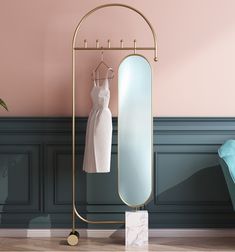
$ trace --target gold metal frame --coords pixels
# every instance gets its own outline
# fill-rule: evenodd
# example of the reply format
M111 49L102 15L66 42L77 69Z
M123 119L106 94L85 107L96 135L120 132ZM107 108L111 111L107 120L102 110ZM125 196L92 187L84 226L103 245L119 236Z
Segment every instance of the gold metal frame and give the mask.
M76 127L75 122L76 113L75 112L76 96L75 98L76 84L75 74L76 72L76 51L97 50L105 51L108 50L126 50L128 51L133 50L135 54L137 50L150 50L154 51L154 61L157 61L157 44L156 35L152 26L148 19L139 11L131 6L117 3L112 3L114 4L109 4L101 5L93 9L83 16L76 28L73 36L72 45L72 204L73 208L72 215L72 230L67 240L69 245L76 245L78 242L79 233L75 229L75 217L77 216L81 220L87 223L92 224L124 224L124 221L113 220L107 221L95 221L89 220L81 216L76 208L75 180L75 170L76 164L75 160L76 146L75 140L76 136L75 131ZM126 8L135 12L141 16L148 25L151 31L153 38L153 46L147 47L136 47L136 40L134 40L134 47L123 47L123 40L120 41L120 47L111 47L109 39L107 47L100 47L98 39L96 42L96 47L88 47L86 39L84 42L84 47L76 47L76 41L79 29L80 29L82 24L89 16L95 12L100 9L106 8L109 7L121 7Z

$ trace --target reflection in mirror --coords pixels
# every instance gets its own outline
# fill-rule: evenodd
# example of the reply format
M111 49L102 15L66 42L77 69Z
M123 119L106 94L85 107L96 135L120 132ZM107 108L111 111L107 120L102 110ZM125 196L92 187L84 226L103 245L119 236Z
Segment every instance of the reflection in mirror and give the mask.
M151 68L149 63L142 55L130 55L121 62L118 73L118 95L119 99L118 106L118 187L119 195L123 201L123 202L132 207L137 207L145 204L148 200L152 192L152 83Z

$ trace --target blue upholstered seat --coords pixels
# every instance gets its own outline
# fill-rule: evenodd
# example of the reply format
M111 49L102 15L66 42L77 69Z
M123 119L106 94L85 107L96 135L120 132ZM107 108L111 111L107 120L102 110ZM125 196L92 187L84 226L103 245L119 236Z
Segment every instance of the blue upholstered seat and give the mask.
M235 140L227 140L219 149L218 151L220 163L222 168L223 172L229 192L233 206L234 211L235 209Z

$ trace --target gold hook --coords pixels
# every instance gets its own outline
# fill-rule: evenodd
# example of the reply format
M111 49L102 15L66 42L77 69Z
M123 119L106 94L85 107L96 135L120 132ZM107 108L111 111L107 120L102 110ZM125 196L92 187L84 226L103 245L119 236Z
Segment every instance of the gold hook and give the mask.
M134 54L136 54L136 40L134 40Z
M84 48L87 48L87 40L85 38L84 43Z
M97 38L96 43L96 48L99 48L99 40Z
M120 40L120 47L123 48L123 40Z

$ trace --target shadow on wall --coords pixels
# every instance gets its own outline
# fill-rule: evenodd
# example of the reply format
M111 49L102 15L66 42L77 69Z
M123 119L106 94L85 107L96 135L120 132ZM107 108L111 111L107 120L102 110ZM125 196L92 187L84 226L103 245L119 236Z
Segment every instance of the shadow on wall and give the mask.
M177 203L178 205L181 201L183 203L196 204L203 204L203 202L209 203L213 205L213 201L216 204L227 204L228 201L231 206L231 210L232 208L231 201L225 180L220 165L215 166L207 167L195 173L191 176L182 182L171 188L161 193L157 197L157 202L161 203L166 202Z

